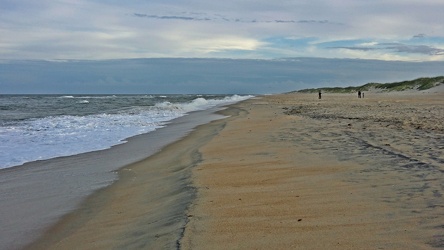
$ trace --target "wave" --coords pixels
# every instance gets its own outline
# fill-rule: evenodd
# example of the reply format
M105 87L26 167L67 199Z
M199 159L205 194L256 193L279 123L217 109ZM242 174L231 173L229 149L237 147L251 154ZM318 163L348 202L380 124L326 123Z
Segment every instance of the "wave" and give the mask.
M77 96L70 95L66 95L64 96L60 96L56 98L67 99L106 99L115 98L119 97L116 95L112 95L98 96L90 95L92 96L87 95ZM53 97L48 97L51 98Z
M182 116L190 112L208 109L221 105L227 105L253 97L251 96L242 96L234 95L219 99L207 99L199 97L187 102L175 103L171 100L167 101L159 100L160 102L150 106L135 106L120 109L113 113L108 113L84 115L69 115L51 116L26 120L7 126L0 127L0 168L6 168L22 164L26 162L76 154L109 148L114 145L125 143L125 139L139 134L151 132L161 127L166 126L169 121ZM89 104L88 100L81 99L78 104ZM68 95L63 98L72 98Z
M232 96L228 96L221 99L206 99L202 97L198 97L190 102L184 103L172 103L167 101L165 102L158 103L154 106L161 109L178 110L186 113L196 111L208 109L220 105L228 105L237 102L245 100L254 97L250 95L244 96L234 95Z

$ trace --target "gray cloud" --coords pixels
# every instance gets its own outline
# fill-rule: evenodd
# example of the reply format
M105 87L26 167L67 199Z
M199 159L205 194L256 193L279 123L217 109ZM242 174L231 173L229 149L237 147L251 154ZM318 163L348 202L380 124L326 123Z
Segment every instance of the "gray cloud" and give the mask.
M156 15L137 13L133 13L133 16L141 18L159 19L170 20L196 21L217 21L230 22L253 23L283 23L306 24L321 24L338 25L342 25L341 23L333 22L326 20L294 20L290 19L286 20L282 19L268 20L246 19L236 18L228 18L224 16L218 15L213 16L215 17L202 17L191 15ZM205 15L207 14L201 13L195 13L201 15Z
M422 38L426 37L426 34L421 34L423 33L415 35L414 34L413 38Z
M341 24L339 23L334 23L327 20L301 20L297 22L300 23L308 23L323 24Z
M195 0L189 1L164 1L160 0L142 1L65 0L57 1L7 0L0 1L1 23L0 59L105 59L167 57L263 58L299 57L297 56L338 58L355 57L374 59L415 61L430 60L443 60L444 39L441 14L444 4L443 0L427 0L413 4L412 1L386 1L382 0L366 1L341 0L289 1L276 2L263 0L247 1L236 1L232 0L216 1ZM156 27L156 32L147 32L147 27ZM385 42L396 42L401 44L380 45ZM344 46L331 49L326 46Z
M175 16L173 15L169 16L151 15L136 13L134 13L134 16L138 17L147 18L160 19L175 20L173 19L177 20L192 21L192 20L197 21L209 21L212 19L208 18L199 18L187 16Z
M328 47L331 49L343 49L363 51L382 50L388 50L399 53L423 54L428 55L444 55L444 50L430 46L426 45L410 45L399 43L381 43L377 45L379 46L371 47L348 46Z
M356 47L342 46L339 46L335 47L328 47L331 49L345 49L352 50L365 51L377 50L381 49L379 48L362 47Z
M384 49L392 50L396 52L403 53L413 53L431 55L444 55L444 50L430 46L426 45L410 45L399 43L383 43L380 45L387 46Z

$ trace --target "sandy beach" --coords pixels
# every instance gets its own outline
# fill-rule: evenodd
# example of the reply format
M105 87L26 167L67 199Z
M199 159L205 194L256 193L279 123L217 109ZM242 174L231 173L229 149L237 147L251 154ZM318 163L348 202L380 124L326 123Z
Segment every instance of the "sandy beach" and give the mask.
M119 172L119 181L89 197L76 211L66 216L37 241L30 245L27 249L431 249L444 247L444 204L443 200L444 154L444 91L425 93L365 93L365 98L358 99L355 94L324 94L320 101L316 95L293 93L258 97L232 105L221 112L226 118L200 126L182 139L167 146L149 158L122 168Z

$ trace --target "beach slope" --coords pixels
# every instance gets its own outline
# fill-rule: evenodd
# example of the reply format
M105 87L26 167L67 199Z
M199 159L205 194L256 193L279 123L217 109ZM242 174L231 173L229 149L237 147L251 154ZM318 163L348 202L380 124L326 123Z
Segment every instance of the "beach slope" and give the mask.
M444 109L443 96L442 92L417 94L366 93L365 99L359 99L354 95L343 94L333 95L325 94L320 101L315 94L284 94L255 98L232 105L221 112L228 117L200 126L183 139L164 148L152 157L121 169L119 181L93 195L75 212L67 216L29 248L34 249L430 249L444 247L443 219L444 135Z
M268 96L259 99L246 101L232 107L240 110L240 114L234 119L228 119L223 130L200 150L203 162L193 169L194 182L198 189L198 195L189 212L190 219L181 242L183 249L428 249L444 247L443 214L444 140L444 94L440 93L417 93L408 94L394 93L366 93L365 99L359 99L353 94L325 94L320 101L315 94L292 94Z

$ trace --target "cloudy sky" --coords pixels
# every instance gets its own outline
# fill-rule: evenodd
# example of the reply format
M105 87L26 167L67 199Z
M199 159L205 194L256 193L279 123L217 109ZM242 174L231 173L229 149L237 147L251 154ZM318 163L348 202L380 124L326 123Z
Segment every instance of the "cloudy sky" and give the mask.
M444 61L444 1L440 0L265 0L127 0L0 0L0 59L66 60L71 59L94 60L132 58L219 58L266 59L296 57L350 58L409 61Z

